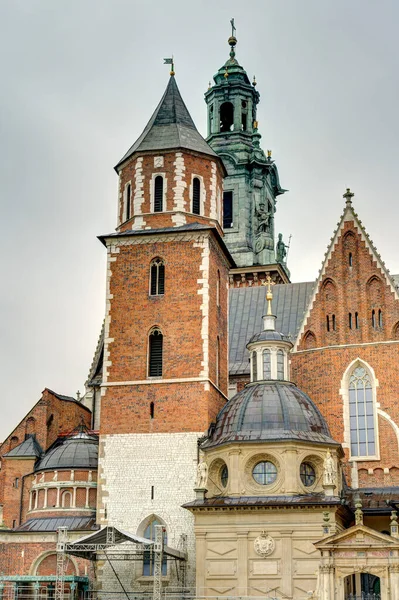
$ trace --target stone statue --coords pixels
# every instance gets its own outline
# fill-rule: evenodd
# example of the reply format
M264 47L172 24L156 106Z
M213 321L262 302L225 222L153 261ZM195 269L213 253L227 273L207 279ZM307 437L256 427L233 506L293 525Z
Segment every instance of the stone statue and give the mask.
M198 488L202 488L202 489L206 487L208 476L208 466L206 462L202 461L198 464L197 469L197 476L196 487Z
M336 482L336 472L335 467L334 460L329 450L328 449L323 465L324 470L323 475L323 485L331 486L335 486Z
M264 203L260 203L258 208L255 209L255 215L257 218L257 228L256 233L264 233L269 232L270 228L270 219L271 213L266 211Z
M279 233L278 236L278 241L276 245L276 256L277 262L283 263L286 262L287 249L289 247L283 242L281 233Z

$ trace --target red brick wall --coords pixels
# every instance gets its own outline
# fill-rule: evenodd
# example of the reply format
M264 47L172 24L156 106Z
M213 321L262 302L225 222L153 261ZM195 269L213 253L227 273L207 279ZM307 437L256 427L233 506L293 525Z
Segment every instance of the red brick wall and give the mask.
M163 334L163 379L188 378L199 377L203 368L202 310L203 294L197 293L203 289L202 282L198 283L204 276L200 268L203 259L202 250L193 240L123 246L113 255L116 259L111 265L110 291L112 295L110 313L111 317L109 335L114 341L109 344L109 382L147 380L148 335L152 327L158 326ZM102 402L101 433L202 431L209 426L209 415L216 415L225 402L223 397L211 388L208 392L200 382L159 384L155 381L148 385L108 387ZM227 269L225 261L210 233L204 240L210 244L209 269L210 273L209 292L211 308L209 326L210 378L216 384L216 349L218 335L220 340L220 383L223 393L227 394ZM149 279L151 259L161 257L165 263L165 295L149 297ZM217 270L220 274L220 308L216 309ZM155 419L150 418L150 402L155 402Z
M26 498L26 482L23 481L23 476L33 470L34 466L34 459L25 460L9 459L5 458L2 462L1 481L1 495L3 507L3 522L6 527L12 528L14 520L16 526L19 526L21 510L26 500L22 503L22 495L24 491L24 498ZM18 487L16 487L16 478L18 478Z

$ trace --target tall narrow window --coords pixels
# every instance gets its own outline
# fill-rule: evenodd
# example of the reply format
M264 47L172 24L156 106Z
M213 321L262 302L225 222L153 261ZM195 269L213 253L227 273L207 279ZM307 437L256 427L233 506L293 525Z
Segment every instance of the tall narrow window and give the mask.
M271 378L271 354L269 349L265 349L263 352L263 379L266 380L270 380Z
M143 576L154 576L154 568L155 556L154 552L145 550L143 554ZM155 540L156 536L156 531L155 526L162 524L155 518L153 518L145 529L143 537L151 540ZM167 558L164 554L162 564L162 576L167 576ZM167 545L167 534L165 529L163 536L164 545Z
M356 329L359 329L360 325L359 326L359 321L358 312L355 312L355 325Z
M220 108L220 132L226 132L233 131L234 127L234 105L230 102L224 102Z
M373 391L369 375L364 367L357 366L352 373L349 384L349 401L350 423L351 454L353 457L374 456L376 452L375 427L375 420L373 396Z
M330 330L330 319L328 314L326 317L326 326L328 333Z
M348 324L350 329L352 329L352 313L349 313L348 316Z
M233 227L233 191L225 191L223 194L223 228L226 229Z
M163 368L163 335L159 329L153 329L149 336L149 352L148 375L151 377L158 377L162 376Z
M336 323L335 314L333 314L332 317L332 328L335 332L336 328Z
M352 252L349 252L348 258L349 266L352 267L353 263L353 261Z
M131 216L131 186L129 183L126 188L126 220L129 220Z
M375 310L374 309L372 310L371 321L372 327L375 328L376 326Z
M258 352L254 351L252 353L252 381L257 381L257 353Z
M163 295L165 287L165 268L163 260L159 258L155 258L151 263L150 270L150 296L159 295Z
M199 215L200 213L200 181L198 177L193 178L193 189L192 208L192 212L195 214Z
M150 405L150 418L153 419L154 417L154 402L151 402Z
M379 309L378 314L378 327L381 328L382 328L383 323L382 318L382 311L383 310Z
M278 350L277 353L277 379L280 380L284 380L284 354L282 350Z
M159 175L159 176L155 177L154 186L154 212L162 212L163 210L163 177Z

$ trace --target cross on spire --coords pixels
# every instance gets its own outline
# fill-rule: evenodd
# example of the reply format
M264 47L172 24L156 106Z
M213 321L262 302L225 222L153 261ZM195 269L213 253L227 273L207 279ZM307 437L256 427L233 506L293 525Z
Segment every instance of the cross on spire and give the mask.
M346 203L348 206L352 204L352 198L354 195L353 191L352 193L350 189L351 188L347 188L345 194L343 194L343 198L347 199L346 200Z
M275 285L275 283L270 276L270 274L268 274L265 281L261 283L263 284L261 285L267 286L266 301L267 299L267 316L272 315L271 303L273 298L273 295L271 290L271 286Z
M233 17L230 21L230 22L232 29L232 37L236 37L235 36L236 29L234 19Z

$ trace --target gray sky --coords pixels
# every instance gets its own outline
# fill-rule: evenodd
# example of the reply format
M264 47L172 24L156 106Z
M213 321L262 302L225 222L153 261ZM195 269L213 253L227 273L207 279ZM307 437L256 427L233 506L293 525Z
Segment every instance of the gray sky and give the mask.
M200 132L205 136L206 112L203 96L209 80L228 57L229 19L235 17L238 37L237 58L251 77L256 74L261 100L258 113L263 149L272 148L282 186L291 191L278 200L277 230L293 237L288 260L293 282L315 279L328 243L343 208L342 195L348 185L355 191L354 206L392 273L399 273L397 245L399 206L396 196L398 161L398 40L399 3L395 0L258 0L242 1L134 0L0 0L0 61L2 84L0 99L0 195L2 224L0 273L2 282L0 338L1 390L0 439L4 438L39 398L44 386L68 395L83 389L104 313L105 250L95 236L113 231L116 222L117 180L113 167L144 128L170 77L161 59L174 53L178 86Z

